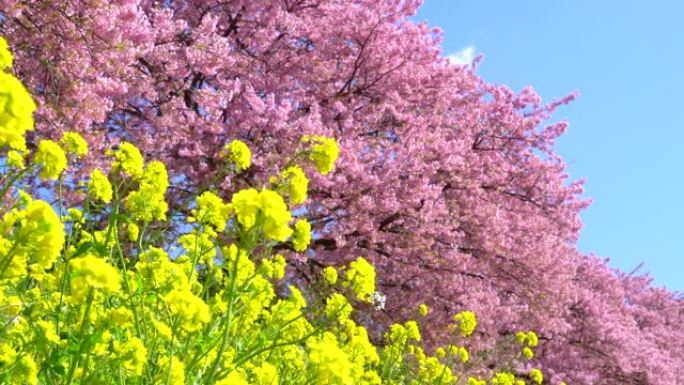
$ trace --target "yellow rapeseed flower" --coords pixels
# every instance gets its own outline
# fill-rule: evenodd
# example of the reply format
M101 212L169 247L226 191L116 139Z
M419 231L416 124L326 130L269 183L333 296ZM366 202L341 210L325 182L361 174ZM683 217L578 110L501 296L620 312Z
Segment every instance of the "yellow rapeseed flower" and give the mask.
M278 254L271 259L266 258L262 260L261 264L260 269L263 275L269 278L278 280L283 278L285 274L285 270L287 263L285 259L282 255Z
M307 198L308 187L309 181L304 172L300 167L295 165L283 170L282 177L288 192L290 201L292 205L297 205L303 203Z
M35 200L26 206L23 225L26 231L29 235L29 241L31 249L31 255L36 264L40 265L43 269L49 269L59 255L63 247L65 234L63 225L56 213L48 203L41 200Z
M523 346L532 347L536 347L538 344L538 338L537 334L533 331L530 331L526 333L522 331L519 331L516 335L516 339L519 344Z
M260 191L251 188L241 190L234 194L231 201L231 207L234 211L236 215L238 223L246 230L251 229L259 220L263 230L264 235L269 239L283 242L291 235L293 231L288 225L293 218L282 197L275 191L268 189L263 189Z
M528 359L528 360L533 358L534 356L534 352L528 347L526 347L522 349L522 353L525 358Z
M185 330L189 332L193 332L198 330L206 323L210 321L210 311L208 306L198 297L192 293L188 288L183 289L175 289L165 296L164 298L170 309L172 314L178 317L180 322L180 326Z
M261 211L264 219L263 226L263 231L265 236L270 239L283 242L291 235L293 231L288 225L292 218L291 214L281 195L272 190L266 189L262 189L259 194Z
M344 283L344 287L350 287L357 297L362 300L367 302L371 300L371 296L375 291L375 278L376 276L374 267L363 257L358 257L356 260L351 262L346 273L346 279Z
M16 358L17 353L16 352L13 348L8 345L3 343L4 344L0 344L0 364L7 365L8 365L14 362Z
M352 365L348 355L340 348L335 335L329 332L325 332L322 336L310 339L307 343L307 347L309 350L309 358L316 369L318 373L318 383L323 384L346 384L350 385L354 382L351 376Z
M172 337L172 331L170 327L164 323L153 319L152 321L155 329L160 336L165 340L170 341Z
M108 178L101 170L96 168L91 172L90 179L87 186L88 192L91 198L106 203L112 202L111 201L113 193L112 186Z
M263 362L261 365L252 369L252 372L256 378L256 385L278 385L279 381L277 369L274 365L272 365L267 362Z
M136 179L142 176L144 165L144 159L139 149L131 143L125 142L120 142L118 149L114 154L115 161L112 164L112 170L115 172L122 171L132 178Z
M326 176L334 167L334 165L339 155L339 148L335 138L330 138L323 136L314 135L310 137L310 139L313 145L311 151L310 158L314 163L321 174Z
M421 339L420 331L418 325L415 321L411 320L409 320L404 325L406 329L408 338L416 341L420 341Z
M76 155L77 158L80 158L88 154L88 144L79 133L70 131L63 134L61 141L65 149L68 153Z
M191 221L196 221L202 224L210 226L214 230L220 232L224 230L226 223L230 216L231 212L231 206L227 204L217 195L208 191L201 194L197 199L197 209L192 209L192 217L190 217Z
M261 206L259 199L259 192L255 189L252 188L248 189L243 189L232 195L231 206L235 212L238 223L244 228L248 230L255 225Z
M54 323L44 320L40 320L36 322L36 325L39 330L42 337L46 340L52 343L56 344L60 342L60 338L55 331L55 327Z
M4 235L12 235L18 242L13 247L13 258L10 271L20 267L19 265L29 263L33 265L33 270L46 270L51 268L61 251L64 244L65 233L63 225L56 213L48 203L41 200L33 200L24 194L22 203L25 207L23 209L15 208L5 215L0 222L0 232Z
M73 269L76 276L72 282L76 291L82 292L81 294L88 289L101 289L107 292L114 293L120 291L120 283L121 277L118 270L113 266L103 259L92 255L85 255L87 256L75 258L69 261L69 264Z
M306 219L299 219L296 223L294 227L294 232L292 237L292 241L295 251L301 252L306 250L311 240L311 226Z
M114 341L114 351L116 352L117 358L121 360L123 368L137 375L141 375L147 360L147 350L144 345L143 341L136 337L132 337L124 342Z
M45 180L50 179L57 179L67 166L67 161L65 152L58 144L51 140L41 140L38 145L38 148L35 154L34 161L41 166L41 170L39 174L40 177Z
M76 208L69 208L68 211L68 219L73 222L76 223L83 223L85 219L83 211L80 210Z
M168 179L168 174L164 164L157 161L151 161L147 166L144 171L140 176L139 190L130 192L126 199L124 207L132 214L135 219L148 223L156 220L161 221L166 220L166 213L168 210L168 205L165 199L166 190L169 184ZM135 168L137 173L137 160L130 162L130 168ZM129 153L135 153L136 149L132 147L135 151L128 149ZM135 155L130 158L137 159ZM131 171L126 171L131 175ZM140 158L141 163L143 158Z
M515 378L514 374L507 372L497 372L490 381L491 385L514 385L515 379Z
M7 73L0 71L0 148L7 146L13 149L26 152L25 135L26 131L31 131L34 127L33 113L36 109L36 105L31 96L21 82L13 76Z
M164 195L169 185L167 168L164 163L155 160L149 162L146 166L140 181L141 186L157 189L158 193Z
M228 156L230 161L235 165L236 171L240 172L250 167L251 163L251 152L248 146L243 142L239 140L234 140L223 148L228 151Z
M138 226L134 223L128 223L126 226L126 233L128 237L129 241L130 241L134 242L138 240L140 232L139 226Z
M351 315L353 309L345 296L339 293L333 293L327 298L325 312L327 317L340 321L348 320Z
M168 206L163 195L153 187L149 187L141 186L141 190L131 191L126 198L124 206L133 216L137 220L145 222L151 222L156 220L161 221L166 220L166 213L168 210Z
M336 284L338 279L338 273L336 269L334 267L328 266L323 269L323 274L324 280L327 284L332 286Z
M185 378L185 366L182 360L178 359L177 357L173 356L170 361L168 357L162 357L159 361L159 365L164 369L160 372L164 374L163 380L166 384L166 376L169 372L169 365L170 367L170 384L177 385L182 385L186 383Z
M13 63L13 55L9 47L9 45L5 38L0 36L0 70L5 70L12 67Z
M7 153L7 165L15 168L20 170L25 168L24 160L24 156L21 152L14 150L12 150Z
M423 317L427 316L429 310L427 306L428 305L422 304L419 307L419 314Z
M279 254L277 254L273 259L273 265L274 269L272 277L276 279L280 279L284 278L287 264L287 262L283 256Z
M467 337L471 335L474 331L477 325L477 319L475 314L471 311L462 311L453 316L453 318L457 323L458 328L462 336Z
M541 385L543 381L543 374L540 369L534 368L532 370L531 368L529 375L532 380L538 384Z
M467 363L469 360L469 352L465 347L461 347L453 346L453 344L450 348L451 350L451 354L455 356L459 357L462 363Z
M216 385L250 385L246 378L244 374L237 370L233 370L225 377L216 382Z

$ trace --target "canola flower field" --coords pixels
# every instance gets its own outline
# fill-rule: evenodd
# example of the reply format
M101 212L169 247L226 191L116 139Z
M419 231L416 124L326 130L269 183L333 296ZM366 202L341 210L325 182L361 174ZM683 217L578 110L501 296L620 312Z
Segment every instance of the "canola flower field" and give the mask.
M374 267L361 256L347 265L322 267L309 283L288 279L288 261L276 251L283 243L304 254L312 240L311 227L304 217L292 214L307 199L308 180L306 169L325 175L332 171L340 151L334 138L308 135L281 174L272 176L268 185L238 191L226 202L212 189L194 192L195 199L187 204L192 215L172 221L183 222L181 235L164 225L172 220L165 197L170 181L164 163L145 159L134 145L123 141L107 155L111 168L93 170L82 180L69 171L88 151L88 143L76 132L63 133L60 142L33 137L29 147L26 137L33 128L34 101L25 87L11 72L13 58L6 41L0 38L0 328L0 384L213 384L226 385L345 384L427 384L516 385L545 383L543 373L529 364L540 341L533 331L520 332L505 344L510 350L510 359L487 372L472 372L472 361L486 359L487 352L469 351L468 344L477 327L477 315L467 310L454 315L449 339L435 347L423 346L419 324L431 311L423 304L415 311L416 319L389 326L381 341L372 342L366 327L355 316L359 307L374 307L380 294L376 292ZM235 139L224 147L225 168L236 177L251 167L252 155L245 143ZM67 179L84 198L70 207L62 192ZM40 182L43 191L37 195L35 184Z

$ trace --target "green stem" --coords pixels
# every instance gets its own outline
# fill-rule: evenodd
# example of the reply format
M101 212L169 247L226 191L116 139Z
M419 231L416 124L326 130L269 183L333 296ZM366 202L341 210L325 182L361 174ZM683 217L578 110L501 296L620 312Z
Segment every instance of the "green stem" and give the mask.
M83 372L81 378L81 385L87 384L86 383L87 376L89 361L91 356L92 350L93 349L88 349L85 360L84 359Z
M169 363L169 367L167 372L166 385L169 385L171 382L172 371L174 354L173 350L174 346L174 340L176 335L176 331L178 322L177 318L172 324L172 329L170 345Z
M209 372L206 383L211 385L214 377L228 344L228 337L232 326L234 294L237 281L237 270L240 257L240 250L238 250L231 271L231 282L229 294L228 312L226 320L226 324L222 338L218 354Z
M195 238L194 256L191 269L188 278L188 283L191 284L195 271L201 255L202 253L197 250L199 242L200 232L202 231L196 231ZM199 230L203 230L201 226Z
M2 198L13 185L15 181L16 181L30 170L31 166L27 167L16 174L7 181L7 185L4 186L0 192L0 198Z
M79 335L79 346L78 350L75 355L72 359L72 363L69 370L68 377L66 384L71 385L72 383L74 374L79 362L80 356L82 353L85 346L83 342L87 320L91 309L94 297L94 290L95 289L91 288L88 294L87 299L86 306L80 328Z
M60 221L61 222L63 223L63 173L60 173L58 184L58 213Z

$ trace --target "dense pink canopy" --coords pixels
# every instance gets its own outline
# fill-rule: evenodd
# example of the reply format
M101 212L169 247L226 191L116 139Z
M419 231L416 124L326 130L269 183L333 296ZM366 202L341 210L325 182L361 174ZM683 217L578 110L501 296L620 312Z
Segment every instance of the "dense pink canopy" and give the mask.
M0 0L3 32L15 50L18 75L30 85L40 104L36 122L41 136L56 136L64 130L79 130L90 140L95 154L122 139L136 143L148 157L164 160L181 181L197 186L217 175L219 149L235 137L250 143L258 163L242 178L228 177L220 184L226 197L239 185L261 182L278 170L304 133L336 136L342 151L335 172L324 179L312 175L311 203L306 212L318 233L311 259L333 265L363 254L379 267L379 290L388 296L387 318L411 315L422 301L433 308L433 337L437 338L451 314L466 308L479 313L482 344L524 328L539 330L545 347L538 353L538 366L551 373L554 383L564 379L570 384L681 384L684 373L684 304L670 292L651 288L647 278L620 275L608 269L603 261L578 253L575 243L581 226L578 213L589 203L581 198L582 184L569 181L562 160L553 152L554 141L567 128L566 122L546 123L556 108L572 99L573 95L545 105L531 88L515 91L480 80L473 68L449 64L440 54L440 31L411 21L420 0L287 0L179 1L105 0L22 1ZM101 161L92 155L90 166Z

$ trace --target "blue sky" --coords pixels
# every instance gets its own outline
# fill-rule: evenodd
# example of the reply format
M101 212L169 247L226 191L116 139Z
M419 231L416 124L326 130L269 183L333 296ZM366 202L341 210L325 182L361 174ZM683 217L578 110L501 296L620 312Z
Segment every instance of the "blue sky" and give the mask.
M416 18L444 30L443 53L465 60L471 55L485 54L477 72L485 79L496 84L505 84L516 90L531 84L545 100L561 97L574 90L581 92L578 100L560 109L555 117L569 119L570 129L558 142L557 150L563 156L573 179L587 179L585 196L593 198L593 204L582 215L584 225L579 244L581 250L612 259L610 265L630 272L641 262L654 277L656 286L665 286L672 290L684 291L684 99L681 94L684 85L684 1L633 1L545 0L507 1L426 0Z

